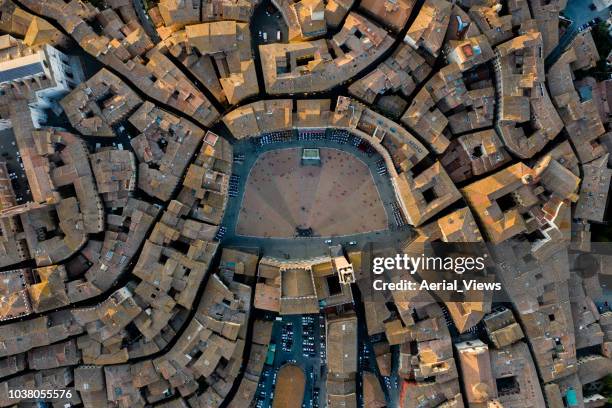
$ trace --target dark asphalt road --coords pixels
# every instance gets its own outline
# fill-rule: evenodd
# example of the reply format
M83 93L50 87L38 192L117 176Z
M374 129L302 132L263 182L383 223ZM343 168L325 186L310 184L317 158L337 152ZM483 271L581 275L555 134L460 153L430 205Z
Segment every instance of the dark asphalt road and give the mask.
M234 143L234 155L244 155L244 161L240 163L234 163L233 174L239 177L238 186L238 193L236 197L230 197L222 224L227 229L222 241L222 246L253 247L258 247L263 254L278 257L305 258L318 256L325 252L330 244L324 241L331 239L333 245L342 244L348 247L348 242L355 241L359 247L369 242L394 239L398 242L407 240L413 235L411 227L398 228L394 226L393 205L396 201L394 191L388 176L378 172L377 164L381 158L375 154L369 156L350 143L340 144L331 140L303 141L294 140L289 142L272 143L262 147L254 145L250 139ZM390 224L389 230L342 236L298 238L271 238L247 237L236 235L235 230L238 219L243 196L250 170L257 159L262 153L273 150L296 147L324 147L340 149L353 154L368 166L373 177L385 209Z
M568 0L566 7L563 11L563 15L573 21L559 41L559 45L549 54L545 61L546 70L555 63L567 47L578 32L579 27L597 17L599 17L605 21L610 11L609 9L601 11L591 10L588 6L591 2L588 0ZM601 56L604 58L607 56Z

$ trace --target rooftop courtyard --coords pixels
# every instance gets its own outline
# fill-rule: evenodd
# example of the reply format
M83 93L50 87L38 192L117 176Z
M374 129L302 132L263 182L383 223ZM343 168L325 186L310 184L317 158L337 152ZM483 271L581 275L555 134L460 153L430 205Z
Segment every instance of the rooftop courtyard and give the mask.
M341 236L383 230L388 226L387 216L368 166L352 154L332 148L319 148L320 161L313 164L302 162L302 148L289 148L265 152L257 160L253 166L248 178L236 229L236 234L244 236L287 238L297 236Z

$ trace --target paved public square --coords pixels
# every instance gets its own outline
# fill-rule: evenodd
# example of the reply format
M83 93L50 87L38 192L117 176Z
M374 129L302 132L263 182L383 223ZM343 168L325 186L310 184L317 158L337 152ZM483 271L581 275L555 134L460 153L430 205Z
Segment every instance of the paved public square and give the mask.
M386 213L368 166L352 154L332 148L320 148L321 166L301 165L301 148L289 148L270 151L261 155L251 170L249 175L236 229L237 235L264 237L292 237L296 235L296 228L312 228L312 233L317 236L348 235L387 229L388 223Z

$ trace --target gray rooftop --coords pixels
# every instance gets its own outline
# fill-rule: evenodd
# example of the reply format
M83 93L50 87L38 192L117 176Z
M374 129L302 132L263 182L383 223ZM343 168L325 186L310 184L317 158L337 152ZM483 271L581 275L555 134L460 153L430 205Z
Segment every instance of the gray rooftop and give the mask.
M36 75L44 73L44 66L39 62L38 62L22 66L1 71L0 72L0 83L11 82L19 79Z

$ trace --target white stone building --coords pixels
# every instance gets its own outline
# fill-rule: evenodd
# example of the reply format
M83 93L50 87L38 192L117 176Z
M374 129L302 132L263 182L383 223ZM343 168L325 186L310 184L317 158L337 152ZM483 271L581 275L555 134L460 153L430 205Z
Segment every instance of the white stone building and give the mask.
M45 110L51 109L59 113L61 110L57 102L84 80L84 74L78 57L68 56L50 45L31 48L26 46L20 41L8 35L0 36L0 95L9 94L28 99L34 125L38 127L46 121ZM7 126L7 123L0 123L0 127Z

